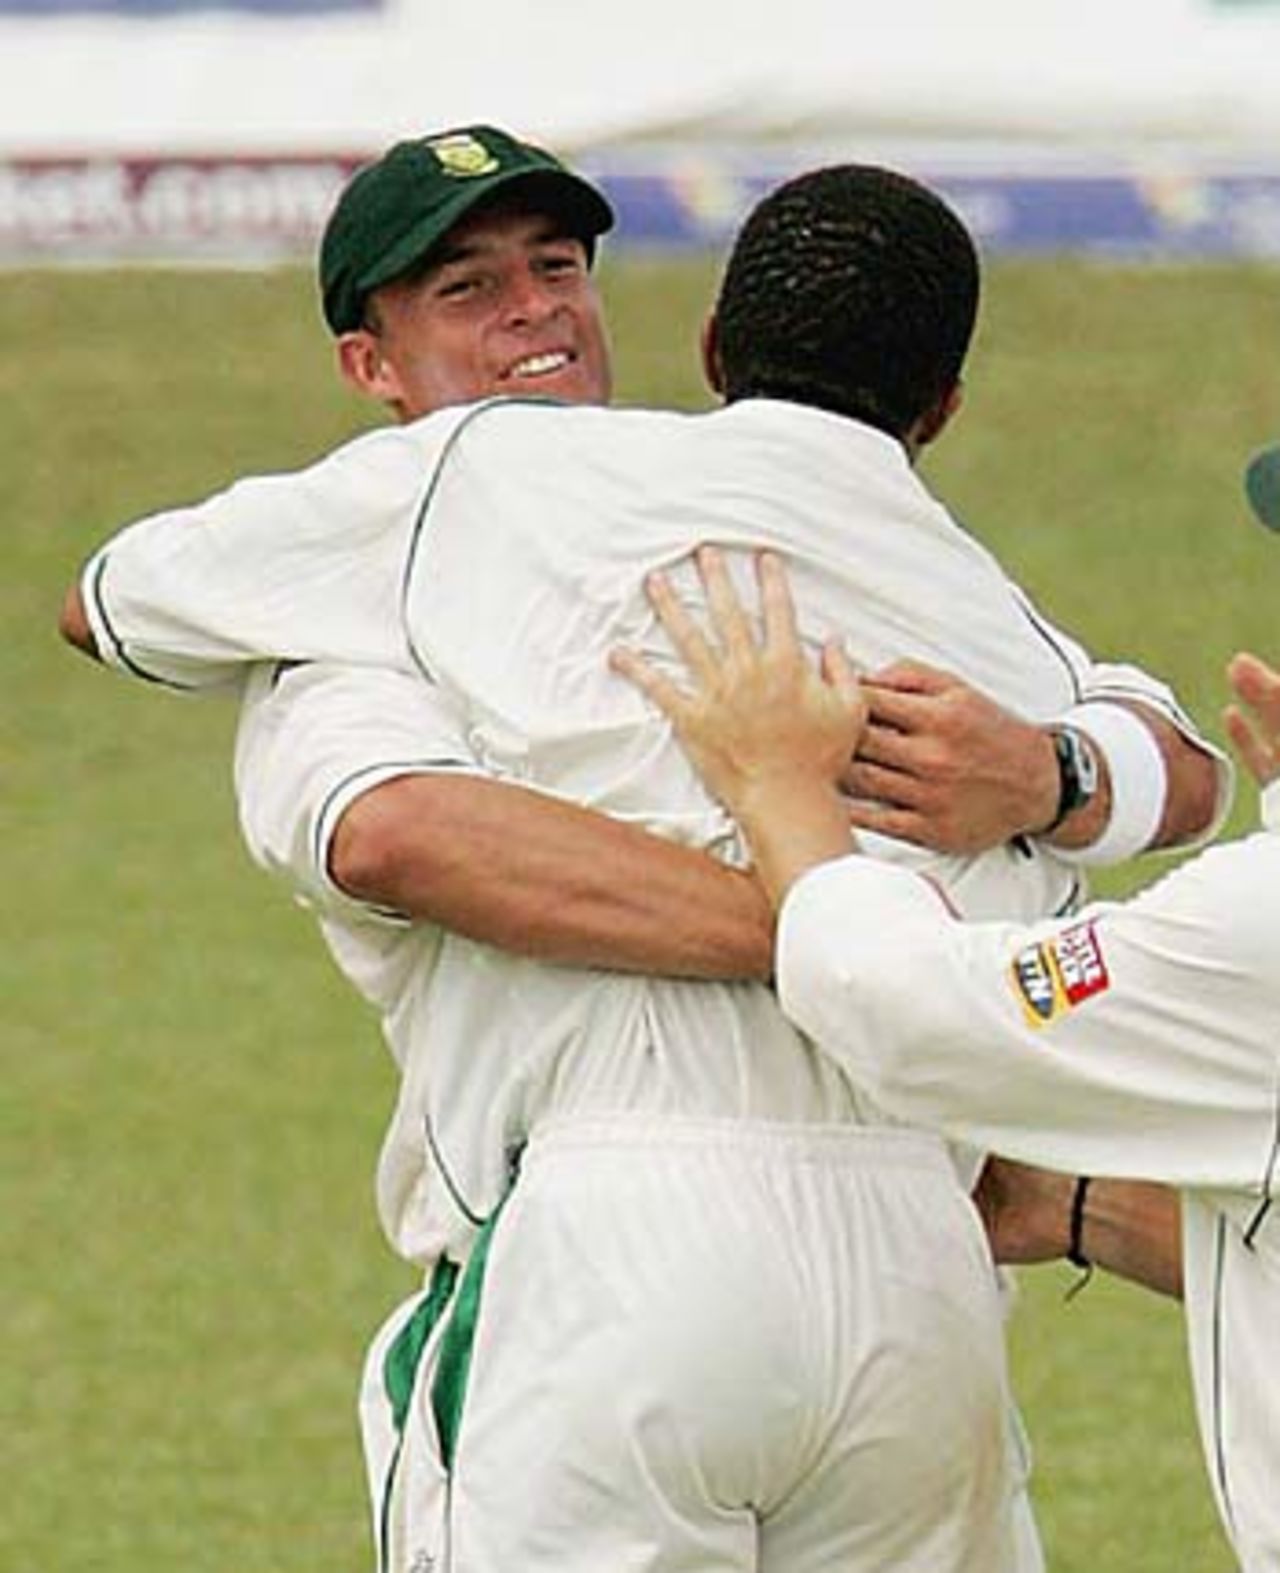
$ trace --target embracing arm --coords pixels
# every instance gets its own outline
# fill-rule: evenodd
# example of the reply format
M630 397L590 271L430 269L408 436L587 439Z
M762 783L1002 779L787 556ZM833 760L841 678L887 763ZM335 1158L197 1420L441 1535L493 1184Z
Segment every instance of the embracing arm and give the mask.
M562 801L469 775L433 774L392 780L356 801L338 824L331 847L330 873L346 892L504 948L558 962L691 977L768 977L772 934L767 901L755 880L700 854ZM1022 721L956 677L904 661L863 683L870 719L843 786L859 796L885 792L888 802L829 806L821 844L827 856L844 845L851 824L951 851L979 850L1043 828L1058 811L1060 780L1051 728ZM1164 763L1167 787L1152 847L1178 845L1205 833L1219 808L1221 765L1216 759L1153 707L1125 702L1149 733ZM1111 814L1111 783L1105 755L1100 753L1098 791L1044 839L1065 850L1089 847L1104 832ZM779 884L789 883L790 857L810 862L808 844L785 852ZM800 811L774 817L800 835L808 820Z
M772 966L772 913L758 882L704 853L671 843L625 823L533 791L464 773L437 772L395 777L355 799L338 821L330 846L329 874L349 894L513 952L561 964L696 978L769 978Z
M755 880L707 855L574 805L460 770L423 771L386 778L352 801L338 821L329 846L328 875L348 895L505 949L557 963L698 978L766 979L771 975L773 927L770 906ZM432 730L435 700L420 677L315 664L304 679L285 678L269 701L285 743L274 748L277 761L290 754L290 777L312 752L326 761L330 714L318 695L350 691L352 704L366 704L369 718L406 711L404 729L392 721L392 756L415 758ZM58 626L64 640L100 660L78 579L66 593ZM370 756L343 758L356 770L386 756L383 739L369 737ZM460 746L451 746L446 756L466 759ZM299 814L308 797L302 788L295 803ZM292 715L294 688L305 696Z
M315 663L290 669L270 685L260 679L244 709L237 746L237 795L244 834L254 857L317 905L372 908L431 923L513 952L564 964L692 977L768 978L772 967L772 914L756 881L711 857L566 802L474 774L463 730L441 694L413 673L384 668Z
M1093 742L1089 745L1098 767L1097 792L1048 832L1059 808L1060 780L1052 727L1023 721L956 676L916 662L903 660L863 680L870 711L868 727L844 779L853 825L950 852L976 852L1023 835L1039 835L1062 851L1081 851L1098 843L1113 815L1112 782L1107 753ZM1223 793L1223 763L1150 703L1099 697L1093 713L1101 716L1104 707L1136 716L1154 747L1145 768L1163 762L1165 786L1148 847L1175 847L1205 834L1213 825ZM1090 707L1077 712L1083 724Z

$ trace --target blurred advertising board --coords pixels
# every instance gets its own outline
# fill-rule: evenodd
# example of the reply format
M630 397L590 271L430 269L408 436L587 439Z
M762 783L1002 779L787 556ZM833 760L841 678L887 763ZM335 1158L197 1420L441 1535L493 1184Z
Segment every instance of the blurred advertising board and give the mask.
M577 162L611 197L620 218L611 248L692 251L721 248L757 197L793 172L838 158L887 163L928 182L958 209L988 254L1085 253L1122 258L1280 258L1280 162L1211 164L1188 156L1072 163L987 154L979 158L899 149L890 157L869 156L864 148L780 149L775 143L764 152L744 147L717 153L697 148L578 157ZM309 256L341 186L368 154L337 152L331 156L65 157L0 160L0 258L9 263L104 260L244 262Z

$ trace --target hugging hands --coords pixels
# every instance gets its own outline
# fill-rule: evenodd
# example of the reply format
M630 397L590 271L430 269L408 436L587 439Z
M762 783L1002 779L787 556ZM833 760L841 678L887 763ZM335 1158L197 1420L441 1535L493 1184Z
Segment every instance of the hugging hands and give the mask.
M853 850L847 803L840 786L867 723L867 702L853 665L837 641L827 641L816 665L803 650L783 565L775 553L761 552L756 559L761 626L758 636L733 586L722 554L713 547L702 547L695 558L706 597L709 630L704 632L661 573L651 574L646 587L652 606L685 666L689 686L682 686L630 649L617 649L610 658L613 669L637 685L667 718L706 785L736 819L748 840L761 878L775 904L806 868Z

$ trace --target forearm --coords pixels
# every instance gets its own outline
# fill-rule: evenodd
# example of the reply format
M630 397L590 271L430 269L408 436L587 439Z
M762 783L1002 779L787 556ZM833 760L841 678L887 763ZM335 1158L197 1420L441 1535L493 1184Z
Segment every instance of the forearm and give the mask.
M1182 1289L1180 1203L1175 1189L1144 1181L1092 1178L1080 1193L1078 1177L999 1158L990 1158L974 1195L997 1261L1011 1265L1036 1263L1066 1258L1073 1245L1085 1261L1155 1291L1178 1298ZM1078 1220L1072 1218L1078 1199L1082 1202Z
M1058 723L1034 724L1015 716L952 675L904 661L866 681L872 718L845 776L853 825L949 852L978 852L1018 837L1034 836L1084 862L1113 860L1109 845L1123 858L1152 846L1176 846L1210 831L1218 808L1222 766L1153 705L1093 693L1061 718L1087 737L1097 790L1070 807L1067 780L1055 755ZM1109 753L1098 740L1103 731L1127 745ZM1121 775L1112 781L1112 753ZM1121 817L1112 825L1118 794Z
M513 952L554 963L693 978L766 979L772 971L772 914L757 881L705 854L543 794L466 775L432 774L397 778L358 798L340 819L330 850L330 874L347 893Z
M848 854L855 849L844 800L833 785L817 776L790 776L743 791L730 805L749 844L764 891L776 909L796 880L815 866Z
M1148 1182L1092 1179L1086 1190L1079 1234L1081 1255L1101 1268L1160 1293L1180 1299L1182 1292L1182 1266L1180 1204L1176 1190Z

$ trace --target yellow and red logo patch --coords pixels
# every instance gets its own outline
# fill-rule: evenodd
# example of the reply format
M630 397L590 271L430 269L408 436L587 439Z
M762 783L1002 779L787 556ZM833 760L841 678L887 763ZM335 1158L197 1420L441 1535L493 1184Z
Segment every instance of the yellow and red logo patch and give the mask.
M1088 922L1064 929L1045 941L1026 947L1015 957L1010 969L1010 977L1027 1020L1035 1027L1046 1025L1090 998L1108 989L1110 982L1105 960L1094 923Z

